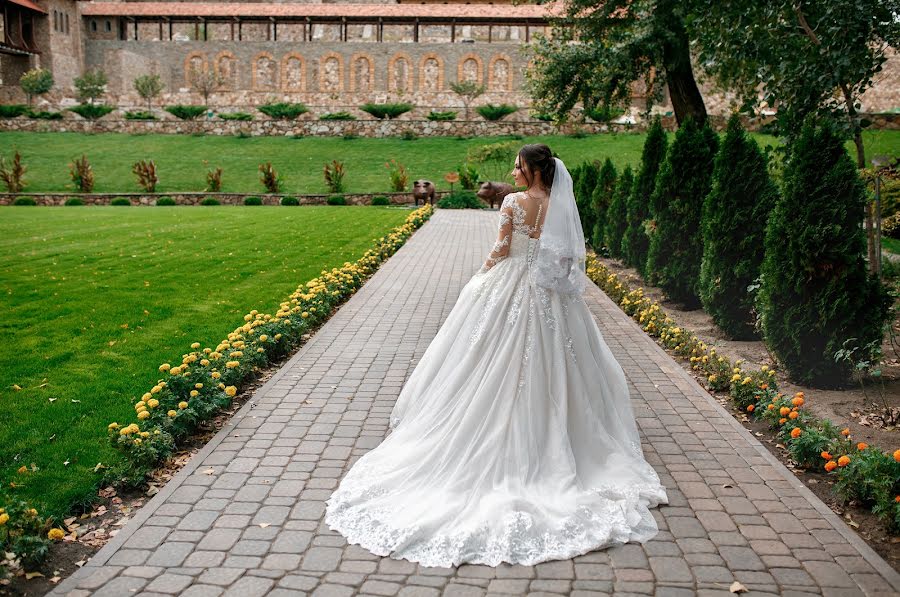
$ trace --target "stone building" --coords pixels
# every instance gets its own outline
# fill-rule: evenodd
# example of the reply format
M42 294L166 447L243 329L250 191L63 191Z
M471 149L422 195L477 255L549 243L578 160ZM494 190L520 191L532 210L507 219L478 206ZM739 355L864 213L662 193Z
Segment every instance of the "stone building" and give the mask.
M131 109L143 104L133 89L133 80L140 75L158 73L166 86L160 104L205 103L222 110L245 110L269 101L298 101L309 105L313 114L339 110L353 111L366 102L406 101L417 107L412 117L423 117L428 111L461 107L460 98L449 89L452 82L472 79L488 89L478 103L509 103L523 108L530 102L524 87L527 58L523 50L534 35L549 33L548 18L555 9L550 5L511 4L511 0L371 3L342 0L327 3L297 0L242 2L146 1L0 0L4 17L0 23L0 102L24 101L17 79L27 70L40 65L53 71L56 88L43 99L53 106L74 105L73 79L88 69L101 68L109 78L106 101ZM894 52L877 85L863 99L863 111L877 112L900 107L900 61ZM729 98L702 86L711 113L726 113L729 108ZM207 76L215 81L207 103L197 91L195 83ZM527 119L527 109L517 115Z

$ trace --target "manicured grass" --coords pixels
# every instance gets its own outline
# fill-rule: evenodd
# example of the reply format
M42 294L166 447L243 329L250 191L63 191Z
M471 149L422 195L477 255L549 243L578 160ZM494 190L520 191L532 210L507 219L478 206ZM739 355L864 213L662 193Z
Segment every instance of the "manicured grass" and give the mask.
M882 241L882 248L885 250L895 254L900 255L900 240L896 239L890 237L882 236L881 243Z
M61 515L92 491L99 473L94 473L95 464L118 461L119 455L107 444L107 424L114 420L131 422L134 418L132 399L144 393L161 377L157 367L164 362L178 363L194 341L213 347L238 325L252 308L271 313L299 285L327 270L361 257L376 239L404 221L409 210L378 207L222 207L91 208L79 207L58 208L6 207L0 217L0 329L7 347L0 357L3 385L0 389L0 481L5 492L31 500L42 514ZM16 474L17 467L37 465L37 472Z
M263 193L264 189L259 180L258 165L269 160L284 179L286 193L327 193L322 171L325 162L335 159L345 162L347 192L387 192L390 188L386 162L393 158L407 166L411 181L420 178L431 179L440 190L450 188L442 176L463 162L470 147L510 138L475 138L464 140L445 137L421 138L412 142L394 138L371 139L256 137L249 138L177 135L151 135L2 132L0 136L3 155L11 155L14 148L19 150L28 169L26 192L75 190L69 176L69 163L84 152L93 165L96 181L95 192L137 192L141 190L131 171L132 164L139 159L154 159L161 179L157 191L202 191L205 187L205 174L208 168L223 167L223 192ZM562 136L527 137L515 143L546 142L571 168L585 160L611 158L617 168L638 163L645 134L623 133L586 136L582 138ZM900 131L872 131L865 134L868 157L878 154L897 155L900 151ZM771 136L755 135L761 143L772 144L777 141Z

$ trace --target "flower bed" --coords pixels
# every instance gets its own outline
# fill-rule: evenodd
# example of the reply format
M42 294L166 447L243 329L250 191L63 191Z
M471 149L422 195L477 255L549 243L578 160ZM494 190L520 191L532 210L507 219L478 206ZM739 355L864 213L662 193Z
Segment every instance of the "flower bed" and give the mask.
M127 423L112 422L108 427L109 441L125 455L124 461L105 471L103 484L137 485L175 450L177 444L190 436L200 425L231 405L232 398L253 379L258 371L291 353L301 342L303 336L319 326L372 275L385 260L396 252L414 232L430 218L434 210L429 204L409 213L405 223L376 240L375 246L354 263L347 262L301 285L284 301L274 315L260 313L254 309L244 316L244 323L232 332L213 349L195 342L177 365L163 364L158 368L164 377L135 402L135 421ZM0 509L0 574L2 582L4 570L34 569L46 557L49 541L61 539L65 534L62 528L53 527L53 520L40 517L38 511L22 500L5 502Z
M662 311L658 303L644 296L642 288L631 290L591 253L587 259L587 276L649 334L659 339L660 344L689 360L693 370L703 373L709 390L727 391L736 407L758 420L768 422L795 461L802 466L815 469L820 468L836 479L831 489L844 501L854 500L867 507L892 530L900 530L900 449L889 454L861 442L853 444L849 429L840 429L829 420L817 417L802 407L807 399L801 391L789 397L778 391L774 370L764 366L758 371L745 371L740 366L742 361L731 362L728 358L719 355L691 332L678 327L672 319Z

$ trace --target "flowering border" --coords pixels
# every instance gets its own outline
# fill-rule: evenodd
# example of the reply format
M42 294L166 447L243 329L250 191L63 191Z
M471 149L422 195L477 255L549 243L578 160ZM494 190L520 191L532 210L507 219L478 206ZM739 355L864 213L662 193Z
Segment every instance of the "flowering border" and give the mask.
M191 436L202 422L210 419L229 406L233 397L252 380L260 369L289 354L301 344L304 335L318 327L332 315L333 310L354 294L385 260L397 252L407 239L434 214L434 206L426 205L410 213L405 222L377 240L375 245L354 263L348 262L302 284L282 303L275 315L263 314L254 309L244 316L244 323L232 332L213 349L193 342L191 352L183 355L179 365L161 364L158 371L166 375L134 403L136 421L123 425L113 422L108 425L108 437L112 445L124 454L125 460L107 471L104 482L126 479L132 484L140 481L175 450L177 443ZM0 553L13 552L14 559L0 559L0 569L38 566L46 556L49 540L59 540L66 534L62 528L51 527L52 521L40 517L37 511L23 500L10 500L0 511Z
M854 500L867 507L892 530L900 529L900 449L888 454L863 442L853 444L849 428L839 429L830 419L820 418L802 408L807 398L802 391L789 397L778 391L774 370L763 365L759 371L746 371L740 367L742 360L731 362L727 357L719 355L691 332L680 328L660 307L659 303L645 296L642 287L632 290L604 265L594 253L589 253L586 262L586 272L589 278L625 312L639 323L642 329L680 357L689 359L692 369L705 374L707 390L728 391L734 405L756 419L766 421L784 444L794 460L802 466L815 469L821 466L827 475L836 477L831 489L843 501Z

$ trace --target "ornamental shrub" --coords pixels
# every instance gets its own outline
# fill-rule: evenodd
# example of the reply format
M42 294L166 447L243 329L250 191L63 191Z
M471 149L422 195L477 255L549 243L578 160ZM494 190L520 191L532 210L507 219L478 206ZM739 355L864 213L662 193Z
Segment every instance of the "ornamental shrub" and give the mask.
M258 206L262 205L262 198L254 196L250 196L245 198L243 202L244 206Z
M319 117L321 121L322 120L356 120L356 117L352 114L346 111L341 111L339 112L329 113L323 114Z
M115 110L115 107L90 103L84 103L67 109L73 112L88 120L95 120L106 115ZM32 115L33 118L37 116Z
M503 119L508 115L516 112L518 109L515 105L503 104L497 105L488 104L479 107L475 110L484 118L490 121L497 121Z
M347 205L346 198L342 195L335 195L328 197L326 201L328 205Z
M14 118L28 113L29 109L27 105L21 104L10 104L6 105L0 105L0 118Z
M766 222L777 198L777 190L768 173L766 159L755 142L743 129L738 116L734 114L729 121L724 141L716 157L711 190L704 202L702 220L703 253L698 290L703 307L717 325L732 339L748 340L756 337L752 295L747 289L758 276L763 257Z
M607 211L604 232L604 237L611 256L618 258L622 258L622 243L626 228L626 205L634 187L634 179L633 172L630 166L626 166L618 180L611 204Z
M308 112L308 108L302 103L295 103L279 102L261 105L257 109L264 114L274 119L287 120L293 120L305 113Z
M171 197L159 197L155 202L155 206L174 206L178 204L175 199Z
M596 160L589 162L584 162L579 168L577 181L573 180L576 202L586 240L590 238L593 228L592 208L591 203L594 190L598 182L600 167L600 162Z
M584 230L592 232L590 241L596 251L606 245L604 234L606 219L606 213L612 201L616 186L617 172L610 159L606 158L598 174L597 182L591 195L589 219L590 227Z
M299 206L299 200L295 197L283 197L280 202L282 206Z
M222 203L217 199L213 197L205 197L200 203L201 206L218 206Z
M377 206L381 206L390 205L390 201L388 197L382 196L375 196L370 200L370 205Z
M818 387L838 387L844 384L852 371L852 362L836 358L836 352L849 348L843 344L849 340L851 348L862 348L861 359L877 359L891 301L877 277L868 274L864 257L866 250L865 234L860 224L864 219L865 189L835 124L831 120L808 117L790 151L791 156L784 172L783 190L768 221L758 303L764 340L795 382Z
M18 197L13 201L13 205L18 206L36 206L37 204L35 199L31 197Z
M408 103L387 103L381 104L367 103L359 107L361 110L368 113L378 119L393 119L413 109L412 105Z
M83 206L85 205L84 201L80 198L76 197L71 197L65 201L65 206Z
M647 266L668 298L683 304L688 309L700 307L697 290L702 252L700 229L703 202L710 189L712 168L719 140L706 121L701 127L689 117L682 124L660 170L651 199L651 208L653 216Z
M641 161L632 192L628 198L626 206L626 229L622 241L622 255L626 264L636 268L643 277L647 278L646 264L649 247L649 239L645 226L650 216L649 209L651 196L659 169L665 158L667 147L667 139L658 116L652 123L643 147Z
M233 112L231 113L222 113L218 114L218 117L223 120L230 121L249 121L253 120L253 116L251 114L243 112Z
M437 202L437 207L447 209L483 209L486 207L482 200L479 199L474 192L466 190L458 190L446 196Z
M181 105L165 106L165 110L178 118L182 120L193 120L206 113L208 107L204 105Z
M131 202L129 199L122 197L117 197L119 198L114 198L110 201L110 205L115 206L131 206Z
M126 120L155 120L156 118L152 112L148 111L126 111L124 116Z
M56 111L57 112L49 111L38 111L29 109L27 112L27 116L32 119L55 120L60 120L64 118L62 112Z
M427 119L431 121L451 121L456 119L458 112L456 111L432 111L427 115Z

